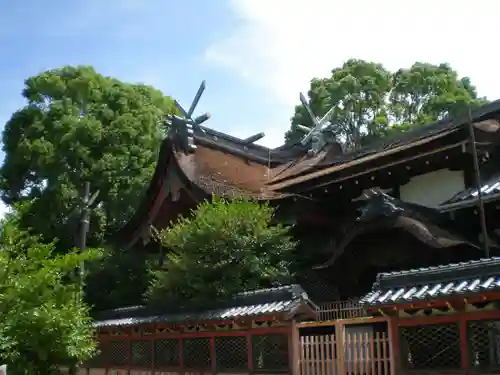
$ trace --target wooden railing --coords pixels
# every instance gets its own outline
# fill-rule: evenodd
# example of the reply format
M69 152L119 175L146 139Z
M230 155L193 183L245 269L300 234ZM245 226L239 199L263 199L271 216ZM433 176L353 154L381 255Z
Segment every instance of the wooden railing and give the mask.
M348 300L346 301L342 301L330 302L319 304L318 312L318 319L321 321L325 321L343 319L350 319L359 317L363 317L367 316L366 312L357 300Z

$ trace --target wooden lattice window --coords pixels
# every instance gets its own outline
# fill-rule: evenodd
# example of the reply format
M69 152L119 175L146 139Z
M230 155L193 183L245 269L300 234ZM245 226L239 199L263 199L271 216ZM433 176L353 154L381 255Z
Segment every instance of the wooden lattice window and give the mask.
M248 366L248 355L247 338L244 336L231 336L227 337L215 337L215 358L216 368L218 371L231 370L242 370L247 372Z
M138 341L131 341L131 356L130 365L134 367L139 367L150 368L152 365L152 340L140 340Z
M180 367L179 356L179 339L162 339L155 341L155 368L163 368Z
M401 350L402 362L408 369L425 370L436 370L459 369L461 365L460 345L458 324L453 323L447 324L429 325L405 327L400 327L401 342Z
M472 367L491 371L500 369L500 321L469 321L468 326L469 359Z
M183 339L183 357L184 367L188 369L209 369L211 366L211 359L210 338L189 338L187 339Z
M253 366L255 372L287 372L289 368L289 358L288 335L284 334L270 334L266 335L252 335L252 344Z
M131 343L128 341L110 341L109 344L109 360L108 365L111 367L123 367L127 366L128 362L128 345Z

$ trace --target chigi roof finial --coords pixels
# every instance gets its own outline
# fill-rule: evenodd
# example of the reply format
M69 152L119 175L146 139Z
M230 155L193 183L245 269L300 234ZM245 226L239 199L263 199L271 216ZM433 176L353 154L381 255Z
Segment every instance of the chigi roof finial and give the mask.
M311 146L308 152L311 155L315 155L323 149L325 145L335 140L335 138L330 129L331 125L329 120L335 107L332 107L321 119L314 115L304 95L300 92L300 100L307 112L312 122L313 126L312 128L302 125L297 125L298 129L306 133L306 134L301 141L302 145L307 146L310 142Z
M185 152L193 152L197 149L194 143L194 131L198 130L204 133L205 131L199 126L210 118L210 113L205 113L193 119L192 116L201 97L206 87L205 81L202 82L192 102L188 111L187 111L175 100L175 105L182 116L174 115L170 116L167 120L169 127L169 131L168 136L172 138Z

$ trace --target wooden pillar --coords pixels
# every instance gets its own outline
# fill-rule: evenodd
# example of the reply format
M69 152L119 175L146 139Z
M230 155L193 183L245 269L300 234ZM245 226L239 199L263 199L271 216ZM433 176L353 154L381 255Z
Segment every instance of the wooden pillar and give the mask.
M181 335L178 339L178 361L180 372L181 375L185 373L184 367L183 354L183 343Z
M467 321L465 315L461 314L458 321L459 329L460 350L461 360L461 367L464 373L464 374L468 374L470 370L470 362L468 346L468 342Z
M289 337L289 359L290 375L300 375L300 360L301 358L300 345L299 328L298 328L295 320L292 320Z
M210 349L211 367L211 374L214 375L216 372L216 364L215 341L215 337L213 334L210 338Z
M389 337L389 345L390 361L391 375L399 375L401 372L401 350L399 330L398 322L398 318L394 317L390 317L387 322Z
M151 340L151 351L152 349L151 356L151 363L152 375L155 375L155 354L156 348L155 350L156 343L156 339L155 341L154 335Z
M104 349L103 362L104 369L104 373L105 375L109 375L111 366L112 366L110 359L110 341L106 340L101 337L100 341L101 347L101 349Z
M337 362L336 367L337 374L346 374L345 363L345 325L340 321L335 321L335 346L337 354Z
M109 355L105 356L105 375L109 375L110 371L110 365L111 367L110 360L109 356L110 352L108 347L107 354ZM108 341L106 344L109 345Z
M127 346L127 375L130 375L131 371L130 367L131 367L132 349L132 340L130 334L127 341L128 345Z
M252 336L250 332L251 331L249 331L246 336L247 348L247 361L249 375L254 373L253 352Z

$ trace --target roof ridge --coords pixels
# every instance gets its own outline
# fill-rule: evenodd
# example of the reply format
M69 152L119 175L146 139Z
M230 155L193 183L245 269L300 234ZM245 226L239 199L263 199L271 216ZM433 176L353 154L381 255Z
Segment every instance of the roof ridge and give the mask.
M381 273L377 275L376 282L374 286L382 289L400 287L408 285L414 285L425 284L436 281L451 281L459 279L475 277L478 275L484 276L500 274L500 257L492 257L488 258L484 258L462 262L452 263L444 265L432 266L400 271Z
M495 264L500 264L500 257L492 257L488 258L482 258L468 261L445 264L434 266L415 268L405 270L389 272L383 272L378 275L382 277L391 276L395 276L399 275L415 273L415 272L422 273L434 273L437 271L441 271L444 269L455 269L460 268L466 266L474 266L494 263Z
M224 308L228 308L228 305L233 304L238 302L242 302L241 306L249 306L257 304L250 298L253 297L266 296L266 294L273 294L277 292L282 292L277 294L273 300L275 302L299 299L299 298L308 300L308 296L304 289L298 284L289 284L275 287L256 289L238 293L225 303L221 303L221 306L212 306L207 308L206 311ZM97 312L97 315L103 316L108 314L125 313L136 314L144 311L156 314L158 308L146 305L137 305L133 306L129 306ZM262 299L262 303L270 303L270 298ZM179 310L188 311L192 307L187 307ZM289 298L284 298L283 292L285 292ZM192 310L197 310L194 306ZM281 295L282 298L276 298Z
M271 149L266 146L261 145L254 143L248 143L244 142L244 139L219 131L213 129L205 126L200 126L205 132L211 135L227 139L228 140L245 146L249 146L260 149L264 151L270 151Z
M286 285L281 285L273 287L255 289L237 293L237 296L265 293L270 292L277 291L290 290L292 291L296 289L300 289L303 290L301 286L298 284L284 284Z

